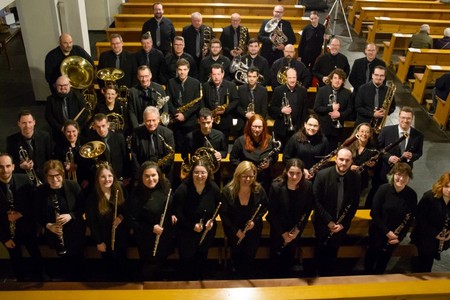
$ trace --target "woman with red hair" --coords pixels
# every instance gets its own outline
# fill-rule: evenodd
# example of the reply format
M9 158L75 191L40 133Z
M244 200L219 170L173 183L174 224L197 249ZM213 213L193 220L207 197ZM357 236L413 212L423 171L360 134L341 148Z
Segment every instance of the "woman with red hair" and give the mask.
M267 123L263 116L255 114L248 120L244 130L244 134L235 141L230 154L230 162L236 166L241 162L246 160L256 164L258 171L258 176L257 181L260 182L267 191L270 186L271 180L271 167L278 159L278 151L273 151L278 145L272 140L272 136L268 134Z

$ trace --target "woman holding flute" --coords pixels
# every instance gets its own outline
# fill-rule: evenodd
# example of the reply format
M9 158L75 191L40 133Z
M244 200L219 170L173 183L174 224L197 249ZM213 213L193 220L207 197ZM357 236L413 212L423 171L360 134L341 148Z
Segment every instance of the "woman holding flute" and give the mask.
M126 257L128 240L129 228L124 221L127 215L124 191L120 183L116 178L111 165L107 164L100 164L96 171L95 180L95 187L90 194L87 200L86 207L86 217L88 225L91 231L91 238L95 241L97 249L100 253L103 259L104 267L104 275L111 276L110 280L126 279Z

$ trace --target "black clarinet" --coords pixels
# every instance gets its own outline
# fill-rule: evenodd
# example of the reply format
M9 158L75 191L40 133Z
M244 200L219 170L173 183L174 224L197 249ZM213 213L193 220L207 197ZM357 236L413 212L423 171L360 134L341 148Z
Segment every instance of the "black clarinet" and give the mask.
M298 235L302 236L301 235L306 225L302 227L302 224L307 216L307 215L305 212L301 217L299 222L295 224L293 228L289 231L289 234L293 234L297 229L299 231ZM289 243L283 242L283 244L277 252L278 255L282 255L281 254L283 250L288 244Z
M57 195L55 194L54 194L50 196L50 198L54 206L55 220L55 224L60 225L61 227L61 234L57 234L59 243L56 250L57 254L60 256L67 254L67 250L65 246L65 243L63 234L62 229L63 225L58 224L57 218L58 219L60 215L60 207Z
M351 204L348 204L345 208L343 212L340 217L339 217L335 223L337 225L339 225L344 219L348 213L351 206ZM334 234L331 230L327 237L323 243L324 246L326 246Z
M398 236L400 233L402 231L409 221L411 217L412 213L407 213L402 221L399 225L394 231L394 234ZM385 251L388 251L393 245L392 246L389 242L389 240L385 245L383 249L381 250Z
M448 232L449 218L448 214L445 219L442 231L439 233L439 237L443 238ZM439 240L438 253L439 254L443 251L445 242L444 240Z

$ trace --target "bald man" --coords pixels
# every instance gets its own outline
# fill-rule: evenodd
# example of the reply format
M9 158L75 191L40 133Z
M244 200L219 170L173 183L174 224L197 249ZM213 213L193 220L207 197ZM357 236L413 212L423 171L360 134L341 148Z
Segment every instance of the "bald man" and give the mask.
M233 13L231 16L231 25L224 27L220 39L222 46L223 54L231 60L238 56L245 55L248 44L250 38L247 27L240 25L241 21L241 16L237 13Z
M281 84L277 80L277 75L280 70L290 68L294 68L297 72L297 79L301 85L307 89L311 85L312 77L310 72L304 64L299 60L294 59L295 51L295 47L291 44L287 44L283 51L284 57L277 59L273 64L271 68L271 72L272 86L273 88L278 86Z
M47 54L45 60L45 77L50 89L52 94L57 92L54 85L59 76L61 76L60 67L62 61L66 58L70 56L79 56L86 59L93 65L95 65L90 55L81 47L77 45L73 45L73 41L71 36L67 33L63 33L59 38L59 45Z

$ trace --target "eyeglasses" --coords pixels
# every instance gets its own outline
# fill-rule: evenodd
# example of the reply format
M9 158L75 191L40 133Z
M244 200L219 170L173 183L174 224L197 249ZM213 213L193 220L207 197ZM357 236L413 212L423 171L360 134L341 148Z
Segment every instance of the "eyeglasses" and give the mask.
M60 174L48 174L47 177L49 179L58 179L62 177L62 175Z
M246 179L252 179L256 177L253 175L241 175L241 178Z

